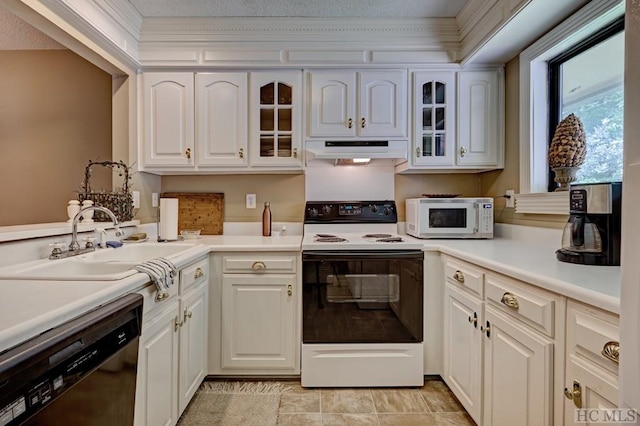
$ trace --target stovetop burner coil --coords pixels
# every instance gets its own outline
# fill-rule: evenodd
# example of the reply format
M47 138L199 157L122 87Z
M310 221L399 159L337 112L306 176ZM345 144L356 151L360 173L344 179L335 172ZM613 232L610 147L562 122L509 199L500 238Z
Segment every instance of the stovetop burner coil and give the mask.
M375 233L371 234L367 234L362 237L364 238L390 238L393 236L390 234L378 233Z
M333 236L329 237L317 237L315 240L315 242L344 242L348 241L344 238Z
M403 242L404 240L400 237L391 237L389 238L381 238L376 240L376 242L386 242L390 243Z

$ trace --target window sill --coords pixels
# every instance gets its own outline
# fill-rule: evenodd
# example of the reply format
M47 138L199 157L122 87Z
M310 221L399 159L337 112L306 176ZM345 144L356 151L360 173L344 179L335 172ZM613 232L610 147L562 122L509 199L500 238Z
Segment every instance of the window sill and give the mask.
M63 235L67 235L71 233L72 227L70 223L66 222L60 222L58 223L49 223L25 225L5 226L0 226L0 242L4 242L21 240L44 237ZM95 222L91 223L78 223L78 232L92 231L97 228L112 229L113 227L112 222ZM140 225L139 219L120 223L121 228Z
M563 191L559 192L541 193L516 194L515 199L515 213L541 214L564 215L569 215L569 191Z

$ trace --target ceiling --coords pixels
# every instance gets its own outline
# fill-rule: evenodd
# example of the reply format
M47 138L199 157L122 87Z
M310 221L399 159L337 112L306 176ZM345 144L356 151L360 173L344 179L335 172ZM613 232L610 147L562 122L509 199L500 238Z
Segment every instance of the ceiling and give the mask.
M361 18L417 18L440 17L455 17L467 0L179 0L128 0L144 18L157 17L297 17L330 18L346 17Z

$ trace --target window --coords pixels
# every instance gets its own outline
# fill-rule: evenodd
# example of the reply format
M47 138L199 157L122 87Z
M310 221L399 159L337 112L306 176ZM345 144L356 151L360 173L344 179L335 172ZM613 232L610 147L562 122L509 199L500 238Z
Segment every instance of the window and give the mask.
M549 62L561 55L624 16L625 4L624 0L599 0L590 2L531 45L519 55L520 114L519 125L520 137L519 161L520 177L520 190L516 198L516 213L555 214L568 215L568 191L549 192L549 168L547 158L550 128L549 69Z
M586 135L587 153L585 161L578 171L577 181L587 183L617 181L622 180L623 128L624 26L624 18L622 17L549 61L549 142L552 140L556 127L560 121L573 112L583 123ZM549 182L549 191L553 191L556 187L553 173L550 169Z

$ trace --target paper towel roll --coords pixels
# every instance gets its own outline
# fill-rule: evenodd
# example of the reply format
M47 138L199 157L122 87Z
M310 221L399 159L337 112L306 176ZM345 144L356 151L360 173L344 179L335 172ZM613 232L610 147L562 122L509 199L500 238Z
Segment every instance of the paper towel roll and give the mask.
M178 212L179 200L176 198L160 198L160 239L165 240L177 240L178 236Z

